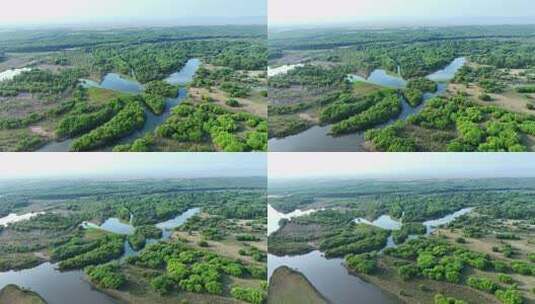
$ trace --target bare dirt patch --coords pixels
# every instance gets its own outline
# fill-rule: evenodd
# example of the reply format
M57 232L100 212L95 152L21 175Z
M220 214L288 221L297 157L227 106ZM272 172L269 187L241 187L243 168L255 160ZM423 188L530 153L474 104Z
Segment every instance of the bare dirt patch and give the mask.
M252 100L252 98L232 98L237 100L240 104L240 107L231 107L225 104L227 100L231 99L226 93L213 87L210 91L208 89L202 88L190 87L188 91L189 96L194 100L200 101L204 95L213 99L215 103L233 112L238 112L245 111L260 117L267 117L267 106L266 102Z
M0 62L0 72L11 69L21 68L33 63L33 56L28 54L7 54L8 56L7 60Z
M233 236L229 236L226 240L220 241L207 241L209 245L208 249L221 255L224 256L235 259L239 259L252 264L259 264L259 262L255 261L252 257L248 256L243 256L239 254L239 250L245 248L243 244L235 240L232 240ZM173 235L173 239L179 239L188 241L188 244L193 247L199 249L204 249L198 246L198 242L202 240L202 237L199 232L191 232L191 234L187 232L179 231L175 231ZM264 248L265 250L266 245L262 245L262 243L268 243L264 240L257 242L246 242L249 244L260 249Z
M22 93L15 97L0 97L0 118L20 118L24 117L30 113L35 112L43 112L50 108L55 107L55 102L51 101L41 100L36 96L32 94L26 93Z
M475 103L483 105L494 105L513 112L535 115L535 111L527 109L527 104L535 104L535 99L528 98L523 94L516 93L513 89L500 94L488 94L493 99L490 101L481 101L478 96L485 93L481 87L472 84L467 87L465 84L452 84L450 83L448 87L448 93L466 92Z

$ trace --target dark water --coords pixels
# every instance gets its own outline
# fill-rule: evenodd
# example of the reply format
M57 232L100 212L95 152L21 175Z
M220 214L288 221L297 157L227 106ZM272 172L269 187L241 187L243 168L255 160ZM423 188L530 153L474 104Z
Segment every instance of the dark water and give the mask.
M60 272L57 268L57 264L45 263L36 267L20 271L12 271L0 273L0 289L10 284L15 284L21 287L30 289L36 292L50 304L109 304L118 303L116 300L94 289L85 279L85 275L83 271L74 271ZM190 218L199 212L200 208L194 208L188 210L182 214L171 220L155 225L158 227L165 227L164 236L162 239L168 239L171 234L170 230L183 224ZM128 224L120 222L118 219L110 218L101 225L100 228L108 231L120 234L132 234L135 228ZM125 253L121 260L138 253L125 241ZM160 240L151 240L148 244L157 242ZM96 227L92 224L85 224L89 227Z
M274 271L281 266L287 266L304 274L311 283L322 295L333 303L340 304L379 304L400 303L394 297L387 294L374 285L364 281L358 277L350 274L343 265L344 260L340 258L332 259L327 259L318 251L314 251L304 255L289 257L291 256L279 257L272 255L268 255L268 277L270 278Z
M117 303L114 299L93 289L91 285L84 280L84 273L81 271L60 272L55 269L55 265L49 263L45 263L34 268L20 271L13 271L0 273L0 289L10 284L15 284L21 287L29 288L40 295L50 304L91 304L100 303L104 304Z
M155 115L149 110L145 108L146 122L142 129L136 131L130 135L123 138L113 145L130 143L135 140L144 136L144 135L153 131L169 117L171 113L171 109L177 105L188 96L186 88L180 88L177 98L168 98L166 101L166 108L162 115ZM112 90L124 93L137 94L141 93L143 89L143 85L133 79L129 79L115 73L110 73L105 76L100 84L90 80L82 80L82 84L86 87L95 87ZM190 59L182 69L178 72L171 74L165 81L174 85L182 85L191 81L201 63L199 59ZM69 139L61 142L51 142L39 149L38 152L68 152L73 139ZM113 147L111 146L99 149L99 151L111 151Z
M359 132L352 134L336 137L329 135L331 125L325 126L314 126L301 133L283 138L273 138L269 140L269 150L273 152L347 152L366 151L364 136L364 132ZM424 93L424 102L416 107L412 107L403 99L402 106L402 112L398 117L375 127L381 128L392 124L398 120L405 120L410 116L418 113L423 107L426 101L433 97L441 95L447 90L447 81L451 80L459 69L465 64L465 58L457 58L445 68L427 76L427 78L437 82L438 88L437 93ZM367 79L356 75L348 75L349 79L354 80L363 81L387 87L398 89L404 88L407 82L400 76L392 75L383 70L374 70Z

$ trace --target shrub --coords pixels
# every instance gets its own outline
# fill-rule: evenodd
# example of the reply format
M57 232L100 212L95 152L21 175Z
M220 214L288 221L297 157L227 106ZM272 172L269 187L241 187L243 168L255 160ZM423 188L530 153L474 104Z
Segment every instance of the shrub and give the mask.
M233 99L229 99L224 103L227 105L231 107L239 107L240 105L241 104L237 101L239 100Z
M492 101L492 99L490 95L484 93L480 95L479 94L479 99L483 101Z

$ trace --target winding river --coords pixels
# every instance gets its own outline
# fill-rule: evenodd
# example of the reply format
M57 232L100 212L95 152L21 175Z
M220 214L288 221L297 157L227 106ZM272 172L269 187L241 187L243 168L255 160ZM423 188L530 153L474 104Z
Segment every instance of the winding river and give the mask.
M187 97L187 89L181 87L176 98L168 98L166 101L166 110L160 115L156 115L146 108L145 109L146 120L142 129L140 129L116 142L114 145L131 143L136 139L143 137L144 135L153 131L167 119L171 113L171 109L177 105ZM91 80L81 80L81 84L85 87L94 87L112 90L119 92L133 94L137 94L141 93L143 89L143 85L132 79L128 79L116 73L109 73L103 77L101 84ZM172 74L163 81L173 85L184 85L191 81L201 63L199 59L190 59L180 71ZM45 145L38 150L38 152L68 152L73 139L69 139L59 142L52 142ZM111 151L113 147L109 146L100 149L97 151Z
M269 140L269 150L275 152L343 152L366 151L364 136L364 132L360 132L336 137L329 135L331 125L316 125L300 133L283 138L273 138ZM456 58L446 67L425 77L438 83L438 88L436 93L424 93L424 102L416 107L411 107L404 99L402 102L402 112L398 117L375 127L380 128L390 125L398 120L404 120L410 116L419 112L423 107L426 101L436 96L441 96L447 89L447 82L454 78L456 72L465 64L465 58ZM408 82L399 75L391 75L384 70L378 69L372 72L367 79L357 75L348 75L348 78L353 81L363 81L395 89L401 89L405 87Z
M57 269L57 265L47 262L33 268L19 271L12 271L0 273L0 289L10 284L15 284L21 287L29 289L37 293L46 300L48 304L93 304L97 303L102 304L114 304L119 302L92 287L90 283L86 281L84 272L80 270L62 272ZM198 208L192 208L172 219L155 225L164 231L161 240L148 240L148 244L153 243L170 238L173 229L185 223L188 219L197 214L201 210ZM110 218L99 226L86 221L82 226L86 228L98 228L119 234L128 235L133 233L135 229L131 224L124 223L116 218ZM125 252L121 260L129 256L137 255L136 251L132 249L128 242L125 241Z
M320 251L316 250L306 254L293 256L277 256L270 254L268 256L268 277L270 278L274 271L281 266L286 266L303 273L315 288L326 298L333 303L342 304L378 304L401 303L398 299L393 296L386 293L378 287L363 280L357 276L350 274L344 266L344 259L340 258L327 259ZM439 225L445 225L460 216L471 212L474 208L465 208L458 211L438 219L427 221L423 223L427 228L427 234L431 234ZM365 223L389 230L396 230L401 228L401 222L398 221L387 215L383 215L373 221L371 221L361 218L354 219L358 223ZM293 217L309 214L318 210L299 211L298 213L293 213L284 214L269 206L270 214L268 218L268 226L279 229L279 220L284 218L289 219ZM396 245L391 237L389 237L386 247L395 247ZM271 214L279 213L272 217Z

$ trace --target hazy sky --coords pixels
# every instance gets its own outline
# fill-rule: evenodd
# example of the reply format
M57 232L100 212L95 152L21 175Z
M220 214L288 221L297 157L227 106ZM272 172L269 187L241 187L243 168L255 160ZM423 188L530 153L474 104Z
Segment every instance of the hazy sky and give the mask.
M347 176L381 178L454 178L463 177L468 178L491 177L535 177L535 154L531 153L269 153L268 160L268 170L269 178L326 176L324 177L343 177Z
M417 22L425 20L439 23L441 19L456 20L463 23L487 23L490 17L507 17L508 22L514 23L519 21L535 23L534 18L524 18L535 16L535 1L531 0L336 0L322 1L300 0L269 0L269 6L268 11L270 24L296 24L355 21L353 22L372 21L382 22L395 21Z
M266 176L266 157L264 153L0 153L0 179L27 177L80 177L157 178L246 176Z
M63 23L116 22L142 21L147 22L160 20L192 23L219 22L231 21L245 17L266 16L267 5L265 0L14 0L2 2L0 12L0 24L37 24L48 23L59 24Z

